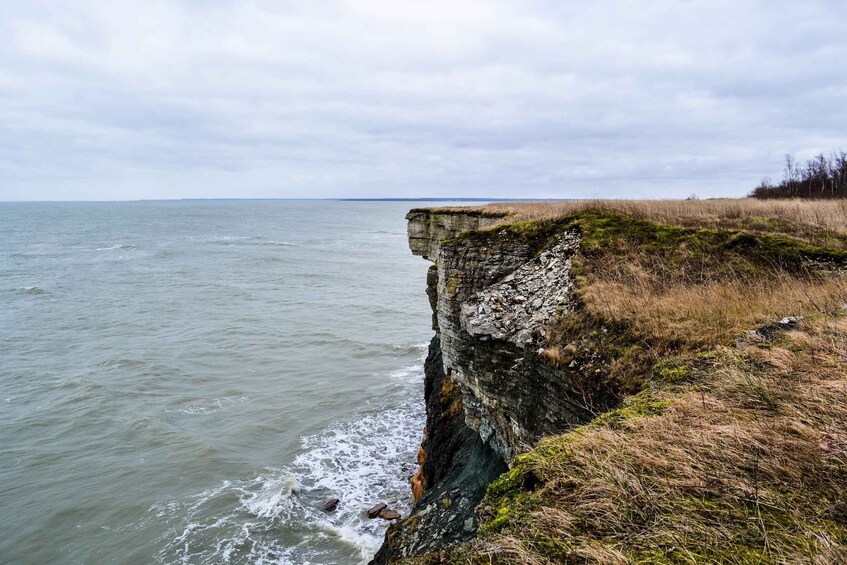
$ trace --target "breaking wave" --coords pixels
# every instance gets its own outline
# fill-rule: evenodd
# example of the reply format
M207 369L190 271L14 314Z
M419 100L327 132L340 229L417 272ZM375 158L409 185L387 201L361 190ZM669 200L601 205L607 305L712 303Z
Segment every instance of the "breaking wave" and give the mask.
M200 493L183 503L173 501L154 505L149 512L151 519L164 519L171 523L171 537L156 557L162 563L209 562L234 563L318 563L356 561L367 562L378 549L388 524L380 520L368 520L363 511L378 501L385 502L402 513L408 513L411 504L408 480L415 470L418 439L425 420L422 401L414 394L399 407L364 414L357 418L336 424L321 433L301 438L301 451L290 465L279 468L265 468L253 480L225 481L217 487ZM335 513L324 512L323 505L330 498L341 499ZM420 382L422 368L418 365L401 371Z

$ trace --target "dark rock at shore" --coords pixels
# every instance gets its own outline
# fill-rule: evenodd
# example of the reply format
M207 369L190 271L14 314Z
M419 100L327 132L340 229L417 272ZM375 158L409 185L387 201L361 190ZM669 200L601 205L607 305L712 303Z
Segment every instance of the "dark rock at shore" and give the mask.
M327 501L324 506L324 512L334 512L337 508L340 501L338 498L332 498Z
M378 513L378 517L388 521L399 519L401 516L398 512L392 509L386 507Z
M369 509L366 513L369 519L374 519L378 517L383 510L387 509L387 504L380 502Z
M384 565L402 558L429 552L469 539L476 531L474 509L485 493L486 485L509 469L496 453L481 441L479 434L466 425L461 407L462 393L451 378L444 373L438 336L432 340L425 366L425 392L428 418L420 478L423 495L415 504L409 516L393 522L386 535L385 541L371 563L375 565Z

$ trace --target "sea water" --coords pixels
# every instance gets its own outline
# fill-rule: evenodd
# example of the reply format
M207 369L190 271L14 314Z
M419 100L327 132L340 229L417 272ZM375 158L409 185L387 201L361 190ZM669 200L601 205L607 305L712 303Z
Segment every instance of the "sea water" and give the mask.
M422 361L431 332L429 308L424 291L427 263L408 252L404 215L411 204L399 202L267 201L176 201L108 203L0 203L0 563L366 563L380 545L387 523L368 519L362 512L379 500L404 513L410 506L409 484L423 427ZM337 496L341 501L335 513L325 513L324 502Z

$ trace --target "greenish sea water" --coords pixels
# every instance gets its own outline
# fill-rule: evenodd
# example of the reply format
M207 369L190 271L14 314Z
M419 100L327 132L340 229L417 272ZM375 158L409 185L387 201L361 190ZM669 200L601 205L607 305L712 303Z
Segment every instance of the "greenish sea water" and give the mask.
M422 359L431 333L429 308L424 292L426 263L407 251L404 214L412 204L400 202L240 201L111 203L0 203L0 563L358 563L370 558L381 542L385 523L364 518L361 511L380 499L405 512L410 504L407 479L413 472L423 422ZM323 513L324 500L338 496L342 501L336 514Z

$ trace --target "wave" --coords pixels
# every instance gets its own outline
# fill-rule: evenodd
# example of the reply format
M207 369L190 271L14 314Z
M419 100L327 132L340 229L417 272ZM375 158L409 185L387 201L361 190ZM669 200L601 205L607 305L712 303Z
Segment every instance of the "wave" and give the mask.
M418 442L425 419L422 400L414 398L395 408L363 414L357 418L338 423L321 433L301 438L301 451L290 465L279 468L267 468L251 481L225 481L217 487L203 492L185 503L167 502L150 508L150 514L173 523L172 534L157 557L161 563L208 562L255 563L260 562L292 563L368 561L378 549L388 524L381 520L368 520L362 512L378 501L385 502L402 513L409 512L411 503L408 479L415 470ZM339 498L341 502L333 514L324 513L323 506L328 498Z
M420 342L422 343L404 344L396 344L392 345L392 348L399 351L407 353L417 353L425 355L428 350L429 342Z
M190 402L182 408L174 409L165 409L165 413L175 413L188 415L201 414L207 414L215 412L222 409L226 406L235 403L243 402L249 399L247 396L228 396L228 397L209 399L202 399Z
M125 244L115 244L115 245L104 247L100 247L96 248L96 251L123 250L134 250L139 248L133 245Z
M37 286L18 287L20 288L15 289L18 293L28 295L39 295L44 294L47 292L40 287L36 285Z
M109 368L118 368L142 366L146 364L144 361L138 359L126 358L109 358L97 363L97 366Z
M373 356L385 356L396 357L400 355L414 355L422 360L426 355L430 343L407 343L395 344L380 342L371 342L348 338L332 332L316 332L310 337L304 338L299 342L303 346L331 347L336 350L343 349L350 355L357 358L369 358Z
M271 240L269 241L265 241L260 244L264 245L285 246L296 246L296 244L290 242L282 241L275 241Z

